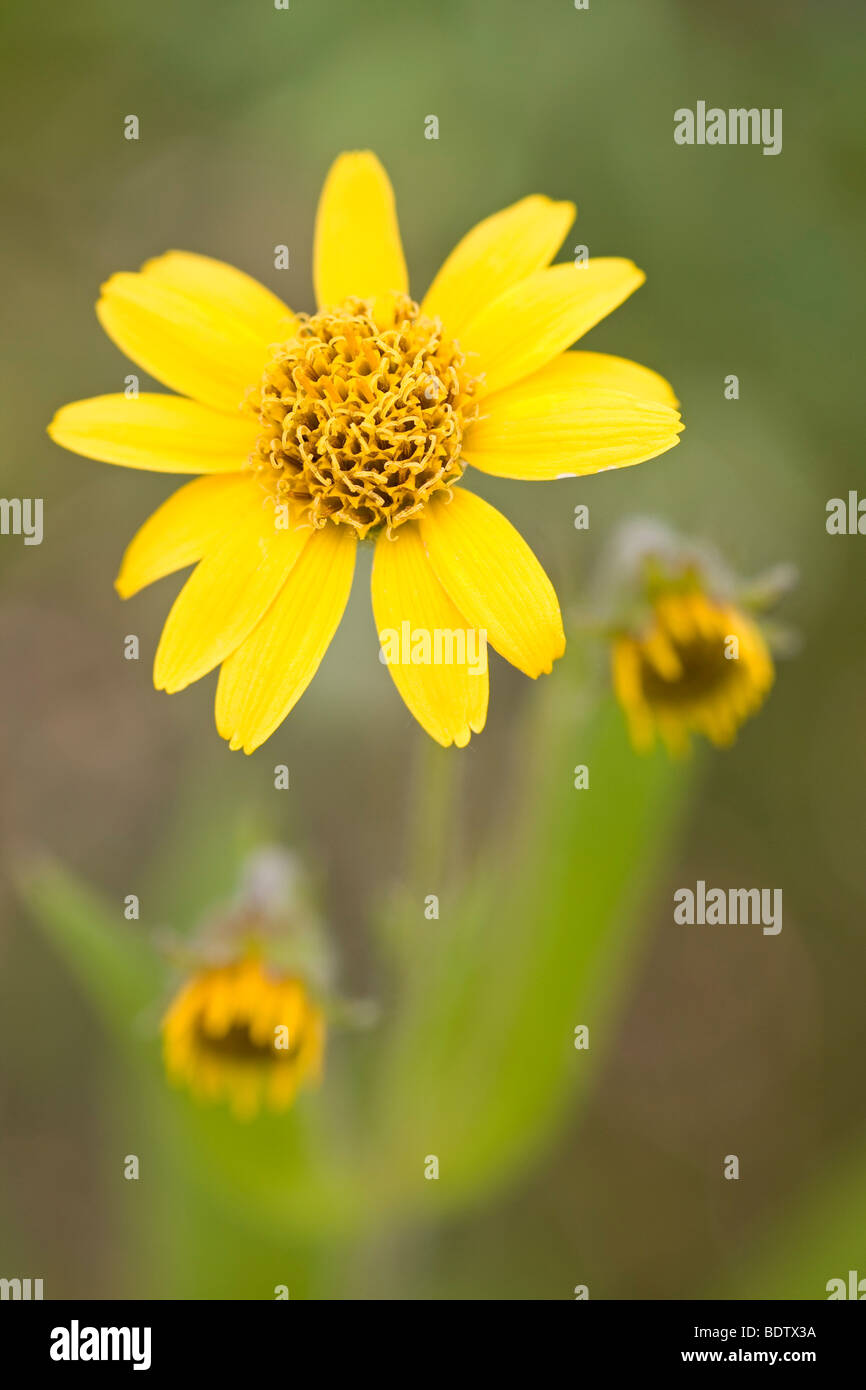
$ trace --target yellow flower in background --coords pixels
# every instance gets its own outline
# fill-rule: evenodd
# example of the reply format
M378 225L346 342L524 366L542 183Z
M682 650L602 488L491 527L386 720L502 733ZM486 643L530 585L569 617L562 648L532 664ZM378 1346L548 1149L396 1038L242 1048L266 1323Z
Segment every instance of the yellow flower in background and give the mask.
M122 598L187 565L196 566L169 613L155 659L156 688L177 692L219 666L215 723L231 746L251 753L280 725L314 676L344 612L352 581L358 541L375 540L372 598L377 631L480 632L498 653L532 678L550 671L566 645L557 597L541 565L522 537L496 509L460 485L467 465L501 477L536 481L637 464L676 445L681 424L672 390L656 372L617 357L566 349L639 288L645 276L628 259L606 258L549 266L574 218L574 205L533 195L486 219L464 236L419 304L411 299L391 185L375 155L365 152L340 155L327 177L316 220L313 272L319 312L296 315L250 276L210 258L173 251L146 263L139 273L116 273L105 285L96 311L108 335L132 360L178 394L107 395L61 408L49 429L56 442L85 456L134 468L203 475L181 488L147 521L126 551L116 585ZM485 725L489 683L458 652L450 662L390 662L391 675L409 710L439 744L464 746Z
M162 1025L165 1066L170 1079L191 1092L200 1101L226 1101L237 1118L251 1118L263 1108L281 1112L291 1106L300 1085L320 1080L325 1037L324 1015L299 977L267 968L258 957L252 955L237 961L199 971L183 986L167 1012Z
M702 590L696 577L685 584L658 591L652 600L650 617L639 629L616 636L611 650L615 694L626 715L633 744L638 751L649 751L658 733L671 753L678 755L688 751L691 734L702 734L719 748L731 745L740 726L761 707L774 680L774 665L766 641L753 619L734 603L718 601Z

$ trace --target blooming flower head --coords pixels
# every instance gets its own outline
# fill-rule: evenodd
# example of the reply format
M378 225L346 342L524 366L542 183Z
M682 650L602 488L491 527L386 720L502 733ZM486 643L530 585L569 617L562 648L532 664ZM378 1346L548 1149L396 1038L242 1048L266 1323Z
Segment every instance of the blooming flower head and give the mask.
M171 572L196 565L169 613L155 659L155 686L177 692L217 667L216 726L232 747L252 752L275 731L309 684L343 615L359 542L374 542L372 596L377 632L480 633L498 653L533 678L549 671L565 647L559 606L552 585L527 543L500 513L463 485L467 466L502 477L538 481L640 463L676 445L681 425L672 389L653 371L615 356L566 349L643 283L633 262L613 257L549 266L574 217L573 205L532 195L481 222L458 244L419 303L411 298L390 182L372 153L349 153L337 159L326 180L317 216L313 258L318 312L298 315L246 274L207 257L173 251L106 282L96 311L106 332L129 357L177 394L108 395L67 405L53 419L51 437L76 453L128 467L200 476L183 486L149 519L127 549L116 584L123 598ZM488 675L451 643L446 663L425 659L389 661L389 670L409 710L439 744L464 746L486 723Z
M291 1106L300 1085L320 1080L325 1036L324 1014L300 978L268 966L257 955L249 954L239 959L196 972L183 986L168 1009L162 1025L165 1066L170 1079L189 1090L200 1101L226 1101L238 1119L252 1118L262 1107L279 1112Z
M776 580L788 585L780 570L748 599L732 596L732 581L708 555L704 564L695 553L663 546L641 555L638 565L639 591L623 621L617 624L612 635L611 657L614 692L627 718L631 739L638 752L650 750L658 734L674 756L688 751L692 734L702 735L719 748L730 746L742 724L761 707L774 681L774 665L767 639L750 609L765 606L777 596Z

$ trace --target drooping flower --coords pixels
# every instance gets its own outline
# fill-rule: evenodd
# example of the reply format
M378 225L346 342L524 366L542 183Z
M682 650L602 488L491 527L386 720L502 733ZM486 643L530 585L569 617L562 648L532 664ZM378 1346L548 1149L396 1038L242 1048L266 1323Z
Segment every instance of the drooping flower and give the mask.
M736 584L711 554L702 558L694 548L679 548L668 537L633 556L635 587L625 616L611 631L611 663L615 694L626 716L632 742L637 751L649 751L659 735L670 753L678 756L688 751L692 735L702 735L719 748L730 746L743 723L761 708L773 683L775 671L769 643L756 614L771 603L792 581L788 570L774 571L748 593L739 593Z
M219 666L216 726L232 747L252 752L279 726L312 679L345 610L359 540L375 540L372 594L377 631L474 632L531 678L547 672L565 648L560 612L553 586L527 543L498 511L461 485L467 465L507 479L544 480L636 464L675 446L681 426L672 389L656 372L617 357L566 349L627 298L645 279L630 260L607 258L549 266L574 217L574 205L533 195L484 220L459 242L419 304L411 299L391 186L377 158L366 152L341 155L327 177L315 223L314 278L319 310L295 315L271 292L228 264L175 250L145 264L139 274L117 273L105 285L96 311L108 335L134 361L177 394L108 395L64 406L49 427L55 441L85 456L134 468L202 475L176 492L145 524L126 551L116 586L123 598L177 569L196 566L169 613L155 659L156 688L177 692ZM458 649L446 663L415 659L388 664L407 707L437 742L462 746L485 725L489 681Z
M198 1101L226 1101L237 1118L250 1119L263 1108L278 1112L290 1107L301 1084L316 1083L321 1077L325 1032L324 1013L301 978L270 966L254 953L228 963L199 970L184 984L168 1009L162 1024L164 1059L169 1079L190 1091Z
M645 630L616 638L613 650L613 672L616 695L627 716L634 745L640 752L650 748L658 731L670 751L679 754L687 750L690 733L702 734L718 747L731 745L741 724L761 707L772 684L775 671L770 653L757 625L738 607L716 601L696 588L691 591L660 596L652 604L652 615Z

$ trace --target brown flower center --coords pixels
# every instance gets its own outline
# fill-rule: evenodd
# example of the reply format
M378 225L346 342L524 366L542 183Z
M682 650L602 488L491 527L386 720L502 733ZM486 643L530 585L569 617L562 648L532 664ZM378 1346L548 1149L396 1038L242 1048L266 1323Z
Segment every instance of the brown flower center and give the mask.
M297 1052L297 1045L281 1050L276 1050L273 1037L266 1043L254 1040L247 1025L240 1023L233 1024L224 1034L216 1035L207 1031L199 1020L196 1029L196 1044L202 1052L226 1061L258 1064L275 1060L282 1062L293 1060Z
M716 636L697 635L686 641L672 639L671 643L682 670L670 679L665 679L645 656L641 657L640 679L645 698L650 705L683 706L701 700L732 680L738 672L737 663L726 658L724 633Z

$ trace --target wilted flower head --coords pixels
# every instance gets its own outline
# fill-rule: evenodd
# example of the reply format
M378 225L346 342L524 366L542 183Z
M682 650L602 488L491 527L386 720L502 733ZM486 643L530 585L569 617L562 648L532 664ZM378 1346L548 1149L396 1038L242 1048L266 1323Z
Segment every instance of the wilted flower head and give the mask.
M164 1015L162 1026L164 1056L168 1077L202 1101L226 1101L236 1116L247 1119L263 1108L279 1111L291 1105L300 1086L317 1082L321 1076L326 1030L326 1004L330 982L330 964L322 931L309 903L307 884L298 859L278 847L266 847L249 856L243 867L239 890L233 902L211 916L192 946L181 953L185 978Z
M325 1038L325 1015L301 979L270 967L259 957L250 955L227 964L200 970L184 983L163 1019L164 1057L169 1078L188 1089L200 1101L226 1101L239 1119L252 1118L262 1107L281 1112L290 1106L300 1085L320 1080Z
M790 570L777 570L749 589L740 586L714 553L681 541L664 528L641 522L624 530L615 547L608 577L616 582L617 616L610 626L613 688L627 719L632 742L638 751L648 751L659 735L672 754L688 752L692 735L703 735L717 747L730 746L742 724L761 707L774 681L774 665L768 640L755 614L775 599L793 581Z

